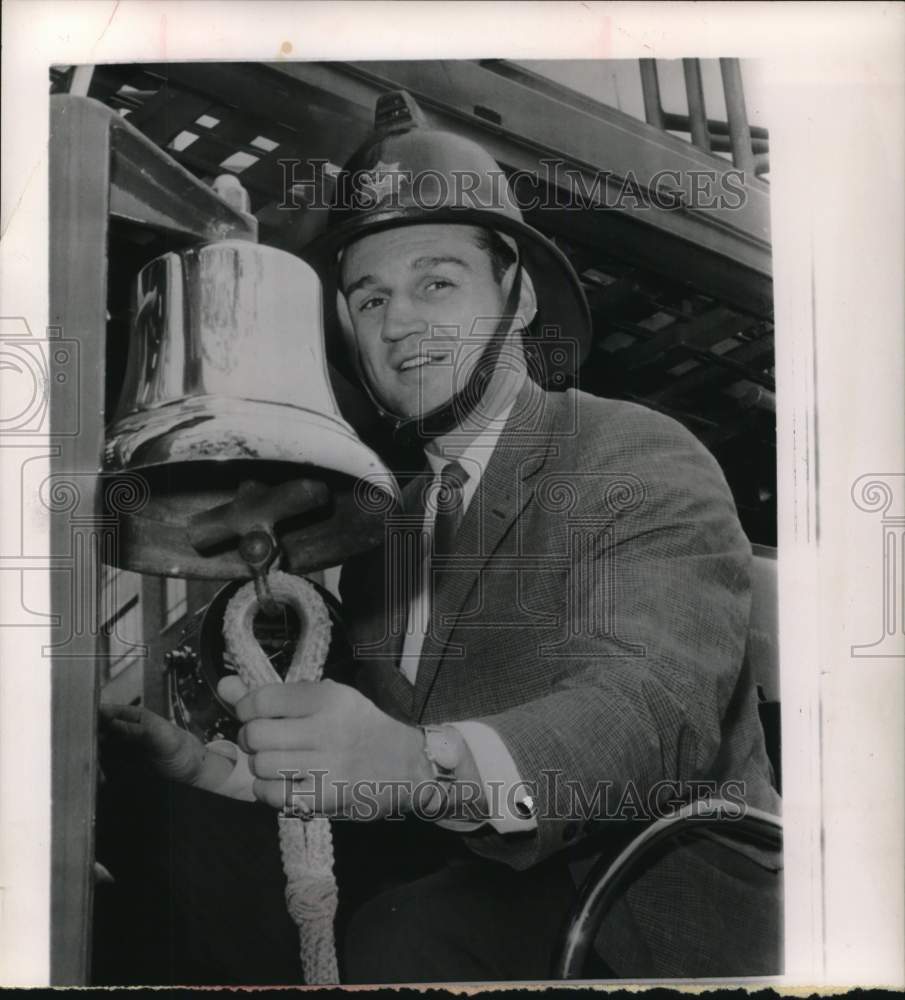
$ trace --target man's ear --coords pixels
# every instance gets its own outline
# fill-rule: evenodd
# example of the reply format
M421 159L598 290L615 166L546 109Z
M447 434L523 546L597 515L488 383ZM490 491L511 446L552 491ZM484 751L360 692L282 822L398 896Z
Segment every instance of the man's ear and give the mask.
M537 299L533 283L529 274L519 263L515 261L507 270L503 277L501 284L505 299L508 300L517 271L521 266L521 273L519 297L515 312L521 322L521 328L527 328L536 316L537 310Z
M354 331L347 301L342 289L342 275L343 259L345 252L344 248L339 250L336 261L337 273L336 312L347 348L354 350Z

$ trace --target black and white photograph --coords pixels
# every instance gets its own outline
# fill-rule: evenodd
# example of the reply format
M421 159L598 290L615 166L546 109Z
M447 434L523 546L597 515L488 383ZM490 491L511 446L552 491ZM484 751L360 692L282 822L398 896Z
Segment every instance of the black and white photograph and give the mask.
M96 54L34 61L31 87L43 71L45 236L28 250L42 259L46 322L2 286L4 643L32 643L47 720L26 816L44 818L42 902L27 907L43 929L45 972L30 980L24 950L8 984L78 986L268 986L739 983L751 988L856 983L901 986L900 904L902 787L902 476L892 444L886 466L832 435L845 407L867 406L868 381L850 368L848 401L826 395L844 360L836 326L821 328L840 269L819 203L802 212L801 106L821 98L776 60L727 41L629 51L614 38L661 6L560 5L597 31L596 51L419 48L304 41L301 23L400 26L408 11L464 34L477 5L363 4L147 4L122 5L147 36L116 59L100 49L119 4L39 4L48 38L82 6L100 24ZM880 286L901 258L901 182L885 237L862 249ZM20 665L4 678L4 783L29 714L9 702L27 683ZM881 350L846 348L901 381L894 279ZM862 124L888 140L880 172L904 167L902 122L874 105ZM484 4L493 23L523 17L534 32L556 17L553 4ZM852 824L859 787L875 798L875 857ZM905 39L901 9L874 3L869 17ZM859 905L871 898L887 936L859 929ZM856 522L845 559L826 546L847 544L834 503ZM240 51L259 9L267 46ZM858 589L866 606L844 627L845 590ZM877 788L832 769L840 763L869 772ZM904 74L885 52L884 82ZM883 301L865 288L865 318Z

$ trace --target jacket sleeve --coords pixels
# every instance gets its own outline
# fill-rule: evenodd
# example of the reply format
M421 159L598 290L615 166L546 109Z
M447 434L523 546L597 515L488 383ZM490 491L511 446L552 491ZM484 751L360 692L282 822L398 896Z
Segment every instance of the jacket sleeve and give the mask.
M740 526L732 497L716 460L682 425L649 411L639 411L631 418L635 425L604 453L588 441L576 451L575 486L581 495L579 510L587 522L603 525L595 544L579 546L569 570L569 592L580 596L565 603L572 620L565 641L549 664L550 692L536 700L478 719L498 732L534 795L538 824L533 834L502 836L487 827L464 838L473 851L519 868L529 867L599 828L588 813L614 820L639 818L660 782L694 782L713 774L723 738L724 717L741 670L749 609L750 545ZM604 481L593 471L627 472L621 489L582 491L581 482ZM602 613L587 616L588 606Z

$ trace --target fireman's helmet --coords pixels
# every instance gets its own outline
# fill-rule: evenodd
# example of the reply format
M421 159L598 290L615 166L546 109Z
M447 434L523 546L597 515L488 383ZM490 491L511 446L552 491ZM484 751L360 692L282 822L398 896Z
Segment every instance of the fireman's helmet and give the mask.
M397 91L382 95L377 102L374 132L352 157L337 177L336 197L324 231L301 252L321 275L328 307L337 293L338 261L344 247L366 235L403 225L449 223L472 225L497 232L511 246L516 247L519 260L535 289L538 311L525 332L524 344L531 371L542 384L555 388L563 386L586 356L592 339L589 307L579 280L567 257L548 239L524 221L500 166L482 147L464 137L429 127L420 109L408 93Z

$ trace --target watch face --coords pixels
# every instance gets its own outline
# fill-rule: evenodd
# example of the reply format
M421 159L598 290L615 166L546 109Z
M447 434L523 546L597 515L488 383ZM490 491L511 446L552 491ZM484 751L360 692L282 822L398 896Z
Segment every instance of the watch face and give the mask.
M459 763L459 750L453 740L442 730L427 730L426 744L430 754L437 766L447 770L453 770Z

